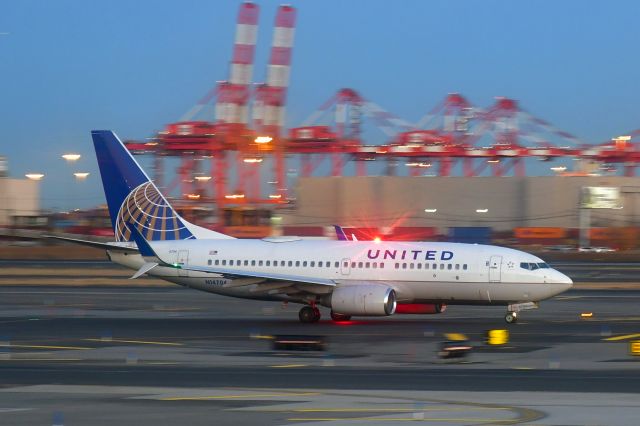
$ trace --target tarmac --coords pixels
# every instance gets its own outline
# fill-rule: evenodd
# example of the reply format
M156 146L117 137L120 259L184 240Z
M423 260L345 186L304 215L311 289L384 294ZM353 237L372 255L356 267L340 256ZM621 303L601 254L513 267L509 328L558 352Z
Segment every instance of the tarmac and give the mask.
M51 272L22 276L13 273L0 289L0 424L123 425L330 424L404 424L411 420L437 425L503 424L560 425L631 425L640 417L640 357L629 355L630 343L640 338L640 290L572 290L543 303L539 310L522 312L518 324L505 325L503 307L450 306L444 314L361 319L338 325L328 320L328 311L318 324L299 324L296 306L221 297L175 286L155 287L113 276L126 284L115 286L47 286ZM273 337L283 335L321 337L328 343L325 351L273 351ZM458 359L441 359L437 354L448 333L464 334L472 348L468 356ZM486 343L486 332L497 328L509 331L509 341L503 345L491 346ZM106 275L99 265L81 265L99 274ZM37 279L41 285L21 285L22 279Z

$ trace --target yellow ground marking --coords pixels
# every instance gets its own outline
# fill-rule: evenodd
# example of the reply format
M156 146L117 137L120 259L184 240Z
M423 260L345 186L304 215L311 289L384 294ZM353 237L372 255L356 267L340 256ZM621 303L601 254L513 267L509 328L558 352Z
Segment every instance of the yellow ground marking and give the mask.
M274 368L298 368L307 366L307 364L283 364L281 365L272 365L269 367Z
M508 410L508 408L500 407L466 407L462 408L446 407L439 408L425 408L421 409L413 408L369 408L371 409L363 408L311 408L286 410L292 412L306 413L321 412L408 412L412 413L415 412L438 411L464 411L487 410Z
M166 312L185 311L196 311L203 310L203 308L195 307L154 307L153 310L158 311Z
M395 421L405 421L412 422L419 421L442 422L467 422L490 423L504 423L511 420L509 419L492 419L470 418L430 418L426 417L422 418L406 417L395 418L383 417L329 417L327 418L323 417L311 418L313 417L306 418L302 417L300 418L288 418L287 421L364 421L390 422Z
M253 339L271 340L275 338L274 336L270 335L251 335L250 338Z
M145 344L153 345L174 346L184 346L182 343L164 342L151 341L137 340L110 339L103 339L91 338L89 339L84 339L85 341L98 342L108 343L112 342L119 343Z
M95 348L82 347L66 346L42 345L27 345L15 344L11 343L5 344L0 344L0 348L18 348L41 349L51 349L74 350L90 350Z
M445 338L446 338L451 341L461 341L468 340L468 338L466 335L459 333L446 333L444 334Z
M232 399L253 398L276 397L308 396L313 396L320 395L320 393L314 392L304 392L302 393L266 393L254 394L232 395L204 396L180 397L170 397L160 398L160 400L165 401L176 401L199 400L217 400Z
M630 339L640 337L640 334L629 334L627 335L623 335L611 337L603 339L605 341L617 341Z

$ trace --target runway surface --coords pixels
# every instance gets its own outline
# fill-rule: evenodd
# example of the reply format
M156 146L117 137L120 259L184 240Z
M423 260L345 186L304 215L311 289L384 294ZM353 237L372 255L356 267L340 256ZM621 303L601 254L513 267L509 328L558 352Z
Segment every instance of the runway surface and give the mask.
M319 324L304 325L297 322L297 306L225 298L178 287L161 288L2 286L0 296L0 424L138 424L143 425L182 424L403 424L409 421L424 421L433 424L533 424L540 425L599 424L634 424L640 416L640 358L629 355L629 341L640 340L640 291L571 291L543 303L540 310L523 312L519 324L507 326L503 321L504 308L451 306L443 315L401 316L370 320L356 320L340 326L324 318ZM272 351L270 337L278 335L302 335L323 336L329 344L325 352ZM437 353L445 333L464 333L473 346L470 356L459 361L439 359ZM511 338L505 346L489 346L483 342L487 329L508 329Z

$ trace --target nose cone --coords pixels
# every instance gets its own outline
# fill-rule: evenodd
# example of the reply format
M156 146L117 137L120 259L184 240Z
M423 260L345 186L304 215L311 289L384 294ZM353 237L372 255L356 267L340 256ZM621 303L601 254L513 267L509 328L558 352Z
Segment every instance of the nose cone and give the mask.
M564 292L569 289L573 286L573 282L571 278L560 272L554 269L552 277L552 282L558 285L558 293Z

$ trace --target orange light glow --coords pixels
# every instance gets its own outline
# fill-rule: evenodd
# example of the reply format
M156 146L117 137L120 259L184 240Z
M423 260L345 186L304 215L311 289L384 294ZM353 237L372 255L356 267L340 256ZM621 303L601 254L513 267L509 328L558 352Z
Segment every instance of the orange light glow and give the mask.
M382 241L381 238L382 237L377 236L373 239L374 243L380 243Z

